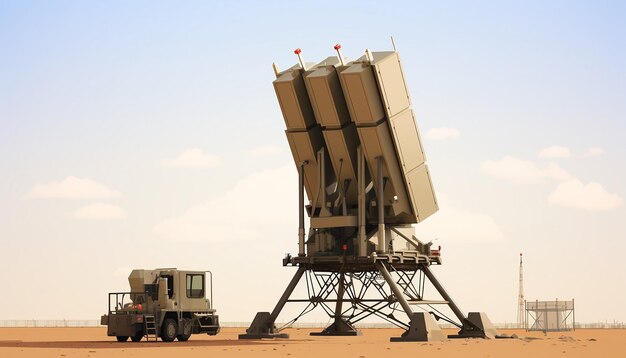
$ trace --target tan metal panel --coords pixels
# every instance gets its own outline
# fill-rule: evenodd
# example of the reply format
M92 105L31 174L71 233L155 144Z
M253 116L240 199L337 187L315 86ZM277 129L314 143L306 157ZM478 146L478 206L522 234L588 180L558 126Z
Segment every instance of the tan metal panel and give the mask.
M438 207L427 165L424 164L407 173L409 194L412 198L412 201L414 205L414 210L416 210L419 222L423 220L437 211Z
M329 217L312 217L310 221L311 225L311 228L323 228L346 227L355 227L358 225L357 216L333 216Z
M384 160L384 168L383 175L387 180L384 191L384 199L386 205L391 205L393 211L388 215L389 222L410 223L417 223L417 218L412 209L407 193L407 189L404 182L401 169L398 162L395 149L387 123L384 122L374 127L358 127L357 129L362 147L365 154L365 158L374 184L374 188L378 188L377 177L376 173L377 167L377 158L382 156Z
M349 112L343 94L337 71L334 66L327 66L316 69L304 77L307 84L309 92L309 97L313 107L314 113L318 123L324 127L331 127L338 128L350 122Z
M339 66L341 63L338 57L336 56L330 56L325 59L317 63L313 66L309 67L307 67L308 71L312 69L314 70L315 69L328 66Z
M288 130L305 130L316 124L314 115L304 81L301 70L288 70L280 74L273 83L284 119Z
M423 164L425 159L416 122L415 123L414 114L410 108L391 118L390 121L393 133L393 137L403 171L406 173Z
M437 207L414 114L410 108L410 100L398 54L394 52L374 52L371 66L367 59L339 67L337 57L330 57L304 72L296 67L280 74L274 84L288 129L287 136L297 165L307 159L310 163L305 169L305 188L310 201L317 192L320 182L318 178L316 152L325 147L327 156L326 184L331 185L337 176L339 184L347 180L356 185L348 185L346 195L348 206L357 204L356 181L356 149L360 143L366 158L367 166L377 190L378 186L376 173L378 156L384 159L384 204L390 208L384 216L389 223L414 223L422 220L436 211ZM314 131L305 131L314 124Z
M317 167L317 152L324 147L324 142L322 132L320 126L315 126L307 131L286 131L287 138L289 143L296 166L300 166L302 162L309 161L308 165L304 166L304 182L305 188L309 201L313 199L320 185ZM333 171L327 169L327 180Z
M349 182L346 192L347 205L356 205L357 201L357 148L359 144L357 131L355 125L351 124L343 128L337 129L327 129L323 130L323 134L328 152L336 176L343 184L347 179Z
M407 88L406 83L398 55L396 52L373 52L374 60L372 64L383 101L387 117L390 118L401 112L410 106L410 99Z
M385 113L379 93L372 67L366 64L353 64L340 73L341 84L352 120L358 125L369 125L374 124L384 118Z

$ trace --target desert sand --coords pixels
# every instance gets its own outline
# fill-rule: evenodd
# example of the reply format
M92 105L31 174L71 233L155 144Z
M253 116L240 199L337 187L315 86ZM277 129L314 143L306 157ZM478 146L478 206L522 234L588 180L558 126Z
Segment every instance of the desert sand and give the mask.
M526 358L547 357L626 357L626 330L596 329L578 330L574 332L550 332L545 335L540 332L527 332L519 330L500 330L507 335L517 334L520 338L491 340L473 339L458 339L436 342L389 343L389 337L399 335L402 331L395 329L364 329L361 337L309 337L310 329L287 329L292 338L287 339L244 341L237 340L237 335L245 329L239 328L225 328L217 336L195 335L187 342L134 342L117 343L114 337L107 337L105 328L0 328L0 357L131 357L138 358L177 357L348 357L405 357L416 356L461 357L522 357Z

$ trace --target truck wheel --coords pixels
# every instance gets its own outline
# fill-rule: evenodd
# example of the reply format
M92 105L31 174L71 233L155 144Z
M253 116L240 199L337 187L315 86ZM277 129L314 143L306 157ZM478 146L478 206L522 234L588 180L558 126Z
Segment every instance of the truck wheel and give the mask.
M120 342L125 342L127 341L129 337L127 336L116 336L117 341Z
M192 333L192 323L188 321L184 320L183 320L182 324L184 324L183 329L183 334L177 335L178 342L179 341L187 341L190 337Z
M138 333L130 338L134 342L139 342L143 339L144 335L142 333Z
M162 341L167 342L171 342L176 338L177 328L177 324L175 320L170 318L166 319L165 318L161 331L161 337Z

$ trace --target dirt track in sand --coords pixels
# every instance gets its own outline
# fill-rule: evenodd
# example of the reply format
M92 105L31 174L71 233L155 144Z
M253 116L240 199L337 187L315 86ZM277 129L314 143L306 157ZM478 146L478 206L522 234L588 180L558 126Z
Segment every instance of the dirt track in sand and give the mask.
M548 333L501 330L501 334L518 334L518 339L483 340L477 339L459 339L436 342L389 343L389 337L398 336L402 331L395 329L364 329L361 337L309 337L310 329L288 329L291 339L263 340L255 341L237 340L237 335L245 330L237 328L225 328L218 336L195 335L187 342L176 342L168 343L158 342L122 343L116 342L114 337L107 337L105 328L0 328L0 357L120 357L151 358L181 356L190 357L304 357L326 358L337 357L406 357L420 355L426 356L475 358L482 357L528 358L547 357L626 357L626 330L615 330L603 329Z

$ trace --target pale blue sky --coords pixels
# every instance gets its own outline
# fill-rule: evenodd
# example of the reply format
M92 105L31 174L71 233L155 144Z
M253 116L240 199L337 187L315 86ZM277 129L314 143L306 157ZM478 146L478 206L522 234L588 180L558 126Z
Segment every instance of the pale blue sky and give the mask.
M302 47L304 59L315 62L333 54L332 44L341 43L346 57L357 58L366 48L388 51L392 34L398 45L422 136L435 127L457 128L460 137L441 141L424 141L436 191L442 200L441 224L436 222L423 234L437 236L444 247L444 265L436 270L465 310L485 310L498 323L515 319L517 287L517 254L526 253L526 294L529 299L577 298L580 321L626 320L625 308L601 307L596 302L624 294L626 214L623 204L606 210L573 209L547 203L561 179L540 178L536 184L516 183L487 174L483 164L508 156L533 163L540 169L554 164L584 184L597 183L609 194L626 199L626 74L626 4L618 1L529 1L397 2L389 1L329 2L174 2L0 1L0 260L0 270L12 273L8 283L23 293L0 305L0 319L40 318L92 318L101 315L106 292L126 289L125 270L130 267L173 266L211 269L216 272L217 305L225 321L248 321L257 310L270 310L293 271L279 267L282 253L295 251L296 220L289 206L295 199L295 172L283 132L284 126L272 87L272 61L284 69L296 62L292 49ZM283 177L285 191L269 198L265 211L276 213L281 229L257 228L262 239L246 240L235 235L187 242L174 241L155 228L171 219L184 217L190 208L207 204L210 208L226 201L250 206L244 213L227 213L243 227L264 207L245 179L266 169L268 178ZM86 178L121 193L120 197L75 199L27 197L35 186L71 177ZM194 147L219 158L221 165L200 169L170 168L162 163ZM94 202L118 206L126 217L116 220L78 220L75 211ZM487 228L468 226L468 235L447 232L445 226L458 226L454 220L474 220L477 214ZM554 145L570 148L567 158L539 158L540 149ZM236 279L257 297L259 301L239 300ZM249 261L252 272L229 266L235 254ZM54 307L37 305L41 291L54 294ZM273 155L254 156L249 153L260 147L271 147ZM54 278L33 285L32 278L46 272ZM584 158L591 147L602 147L604 154ZM215 217L207 217L205 225L220 226ZM495 226L501 234L482 240ZM280 277L265 285L259 282L273 275ZM472 277L460 276L474 266ZM225 305L237 301L244 308ZM73 301L62 298L69 291Z

